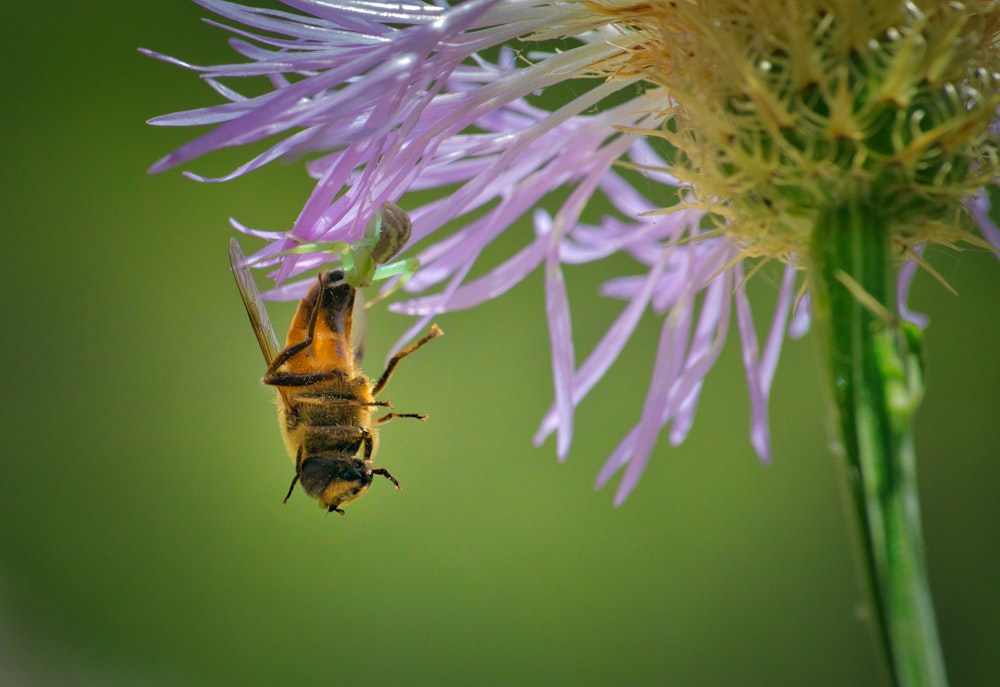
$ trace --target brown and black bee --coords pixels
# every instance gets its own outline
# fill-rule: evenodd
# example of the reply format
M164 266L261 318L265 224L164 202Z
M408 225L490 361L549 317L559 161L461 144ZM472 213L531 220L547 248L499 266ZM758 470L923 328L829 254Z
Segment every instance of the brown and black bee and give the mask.
M235 238L231 240L229 254L237 285L268 367L262 381L277 390L279 423L285 446L295 466L295 475L284 501L290 497L297 482L328 511L343 514L342 506L366 494L376 474L385 477L398 489L400 483L384 468L373 467L378 443L378 426L395 418L406 417L426 420L426 415L390 412L373 418L378 407L391 407L388 402L374 400L385 387L399 361L442 333L436 325L421 339L397 352L389 361L383 374L373 383L360 369L364 338L355 331L355 318L365 315L357 289L345 280L343 270L320 272L315 284L300 302L287 334L284 348L280 348L255 282L250 274L245 256Z

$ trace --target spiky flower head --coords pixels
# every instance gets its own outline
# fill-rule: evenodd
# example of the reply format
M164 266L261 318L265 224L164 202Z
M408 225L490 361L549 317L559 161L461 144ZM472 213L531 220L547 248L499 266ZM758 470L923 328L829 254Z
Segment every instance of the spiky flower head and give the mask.
M805 255L817 212L832 198L860 189L876 196L892 220L895 240L905 250L928 241L947 243L972 236L964 231L958 203L997 177L998 141L990 130L1000 101L997 38L1000 8L996 2L930 2L722 0L635 3L610 1L591 3L597 11L606 12L629 38L630 71L642 73L645 79L664 88L663 126L652 134L668 140L677 150L671 172L691 189L686 201L715 215L720 230L739 244L745 256L792 260Z

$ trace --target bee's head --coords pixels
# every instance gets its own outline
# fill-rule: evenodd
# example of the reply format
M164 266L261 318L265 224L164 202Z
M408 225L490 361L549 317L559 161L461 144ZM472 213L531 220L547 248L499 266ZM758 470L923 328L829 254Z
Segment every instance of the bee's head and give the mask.
M306 493L319 500L321 506L332 512L344 513L339 506L355 500L366 493L372 482L372 471L370 462L355 457L334 456L332 457L311 457L303 461L300 468L299 480Z

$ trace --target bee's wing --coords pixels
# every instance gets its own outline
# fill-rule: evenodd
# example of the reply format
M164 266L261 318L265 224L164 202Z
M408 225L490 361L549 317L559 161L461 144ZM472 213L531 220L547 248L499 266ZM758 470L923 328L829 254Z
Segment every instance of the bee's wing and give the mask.
M364 357L366 342L367 326L365 298L361 289L355 289L355 301L352 316L353 325L350 338L355 364L361 366Z
M235 238L231 238L229 245L229 254L231 267L236 283L256 337L268 365L274 360L281 350L280 346L256 284L246 264L247 260L239 244Z

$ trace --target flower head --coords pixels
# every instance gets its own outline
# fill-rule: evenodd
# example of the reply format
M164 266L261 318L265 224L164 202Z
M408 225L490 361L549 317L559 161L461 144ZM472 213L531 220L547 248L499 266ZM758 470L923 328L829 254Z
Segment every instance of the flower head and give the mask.
M906 266L900 272L900 314L919 320L905 308L905 294L924 245L960 241L1000 246L995 226L985 225L985 241L972 233L961 205L995 177L1000 158L993 122L1000 99L996 45L1000 14L997 3L728 0L665 2L518 0L469 0L450 6L413 1L387 4L358 0L283 0L295 13L246 7L220 0L198 2L233 24L231 45L245 61L203 68L149 51L149 55L199 72L227 103L153 119L160 126L213 125L212 129L156 163L151 171L166 170L219 148L272 139L271 147L229 175L212 181L228 180L282 157L305 157L316 187L289 231L270 233L237 227L271 241L254 259L274 267L272 298L300 298L309 280L299 276L331 257L287 252L303 242L358 240L376 208L416 190L441 189L446 195L409 211L421 267L403 290L421 295L391 308L418 317L410 336L439 313L473 307L508 290L536 268L543 267L556 399L534 439L539 443L555 430L560 460L569 453L574 409L613 364L642 316L650 311L662 319L660 339L640 419L600 470L599 485L624 468L615 503L633 490L664 427L672 444L682 442L693 421L704 379L719 355L734 313L751 397L751 442L762 459L769 459L768 396L784 337L808 329L810 296L797 275L806 265L812 223L828 197L861 187L878 195L893 221L893 242ZM600 342L577 367L563 265L595 262L620 251L635 258L638 273L610 280L600 292L627 303ZM762 344L754 328L744 283L769 260L784 264L777 309ZM521 250L482 277L467 279L482 250L517 220L531 216L535 229ZM273 88L260 96L242 96L229 82L238 77L266 77ZM592 225L581 218L595 196L604 196L617 212ZM550 107L539 94L574 80L571 95ZM553 215L538 207L556 191L566 192Z

